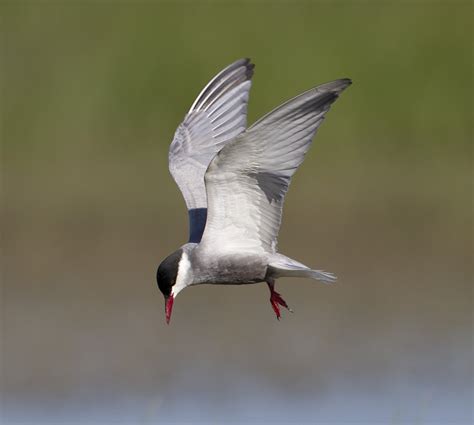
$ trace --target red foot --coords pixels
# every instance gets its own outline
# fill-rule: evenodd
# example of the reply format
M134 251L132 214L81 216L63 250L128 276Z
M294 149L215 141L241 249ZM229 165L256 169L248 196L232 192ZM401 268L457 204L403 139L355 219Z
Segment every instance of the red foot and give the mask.
M288 307L288 306L286 302L281 296L281 295L274 290L273 286L274 285L269 283L268 285L271 293L270 302L278 320L280 319L281 315L279 306L283 306L291 312L293 311Z

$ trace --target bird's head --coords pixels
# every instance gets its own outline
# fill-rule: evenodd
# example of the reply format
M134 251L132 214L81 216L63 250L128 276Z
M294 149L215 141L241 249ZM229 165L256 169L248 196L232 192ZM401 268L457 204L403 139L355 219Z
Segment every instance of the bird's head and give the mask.
M163 293L165 301L165 306L166 322L169 324L172 312L174 300L180 291L192 283L191 266L187 253L183 249L179 249L162 261L158 268L156 277L159 289Z

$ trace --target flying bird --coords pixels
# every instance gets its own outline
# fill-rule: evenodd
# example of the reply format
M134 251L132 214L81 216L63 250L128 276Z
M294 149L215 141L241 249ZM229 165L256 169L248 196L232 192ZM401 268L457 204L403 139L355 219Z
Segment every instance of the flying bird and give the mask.
M189 241L161 262L157 271L157 283L164 296L166 321L169 323L175 298L186 287L202 284L240 285L266 282L270 291L270 302L278 320L281 316L280 306L290 310L287 304L275 288L275 280L281 277L306 277L329 283L337 280L333 274L313 269L278 252L277 241L282 215L283 202L292 177L303 160L319 127L331 105L351 83L350 79L339 79L313 88L287 101L247 128L247 107L254 67L249 59L240 59L219 72L202 90L177 129L169 151L169 170L182 193L188 210L189 224Z

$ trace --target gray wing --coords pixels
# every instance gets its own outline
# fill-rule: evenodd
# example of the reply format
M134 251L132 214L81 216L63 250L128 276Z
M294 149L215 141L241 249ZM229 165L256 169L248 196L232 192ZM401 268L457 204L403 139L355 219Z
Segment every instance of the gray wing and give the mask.
M213 159L205 176L208 202L208 219L200 246L211 249L217 245L221 251L263 251L272 254L276 252L277 238L281 221L283 201L293 175L302 162L316 132L331 104L337 99L339 94L352 82L348 79L341 79L314 88L290 100L262 118L246 131L223 148Z
M184 120L177 129L169 151L169 170L182 193L188 209L189 219L189 242L199 242L206 223L207 207L207 200L204 179L204 175L209 164L217 152L227 143L245 130L246 126L247 106L254 66L249 59L241 59L231 64L212 79L201 92L191 107Z

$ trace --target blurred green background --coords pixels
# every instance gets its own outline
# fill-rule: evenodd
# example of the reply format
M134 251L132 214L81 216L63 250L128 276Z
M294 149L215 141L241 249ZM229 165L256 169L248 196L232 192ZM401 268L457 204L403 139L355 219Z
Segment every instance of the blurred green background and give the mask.
M2 294L2 412L4 423L312 423L469 424L472 420L472 3L456 1L220 2L3 1L0 5L1 60ZM242 287L199 287L182 292L176 303L171 326L165 326L163 299L155 284L155 270L162 258L186 241L188 213L167 169L167 151L175 129L201 89L222 67L241 57L251 57L256 66L249 108L249 124L285 100L319 83L350 76L354 83L332 108L288 194L279 245L282 252L309 265L336 273L339 283L329 287L310 280L280 279L278 289L296 313L275 321L265 284Z

